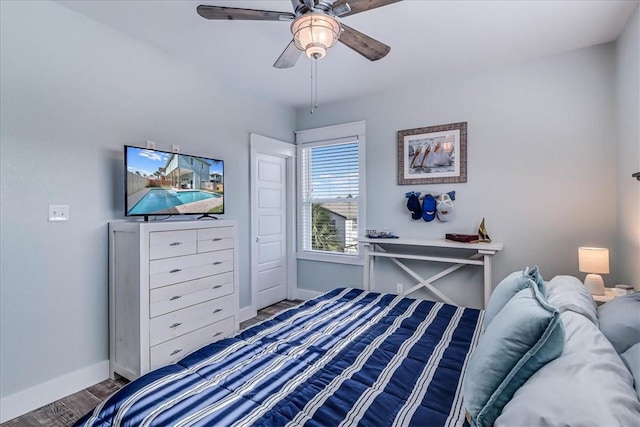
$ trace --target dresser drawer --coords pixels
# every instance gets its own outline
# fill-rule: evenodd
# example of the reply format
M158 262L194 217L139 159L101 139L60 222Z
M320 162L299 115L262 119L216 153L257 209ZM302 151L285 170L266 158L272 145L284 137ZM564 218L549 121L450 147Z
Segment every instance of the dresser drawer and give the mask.
M176 231L153 232L149 233L149 256L151 260L185 255L195 254L197 249L197 230L180 230Z
M192 280L231 271L233 270L233 249L218 251L179 257L162 259L150 261L150 288L155 288Z
M206 277L169 286L152 289L150 293L150 317L152 318L196 304L231 294L234 290L233 281L234 277L232 272L227 272L222 274Z
M179 337L150 348L150 369L155 369L170 363L174 363L190 353L206 345L224 338L232 334L235 329L235 316L229 317Z
M219 228L199 229L197 235L197 252L199 253L219 250L233 248L234 245L233 240L233 227L217 227Z
M152 346L187 333L232 315L238 310L233 305L234 300L232 295L228 295L217 299L191 306L187 308L156 317L150 320L150 345Z

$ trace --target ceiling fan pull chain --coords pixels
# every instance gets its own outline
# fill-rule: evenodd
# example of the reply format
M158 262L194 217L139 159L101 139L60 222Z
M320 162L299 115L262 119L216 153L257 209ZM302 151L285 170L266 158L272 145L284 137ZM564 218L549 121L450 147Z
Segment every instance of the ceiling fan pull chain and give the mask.
M311 97L310 114L313 114L317 106L317 75L316 77L317 71L317 58L311 58L311 94L310 92Z
M309 82L311 83L310 88L310 114L312 114L314 113L313 96L313 64L312 65L313 59L311 62L310 77L311 81Z
M318 80L317 63L318 59L314 57L313 61L314 73L314 110L319 108L318 107Z

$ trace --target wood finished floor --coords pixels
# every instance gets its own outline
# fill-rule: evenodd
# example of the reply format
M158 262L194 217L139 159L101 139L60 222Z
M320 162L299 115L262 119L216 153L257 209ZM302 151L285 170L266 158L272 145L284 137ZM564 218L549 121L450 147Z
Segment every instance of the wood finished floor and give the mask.
M42 426L53 427L64 427L71 426L80 418L93 409L96 405L116 391L123 387L128 381L122 378L114 380L109 379L71 395L1 424L0 427L38 427ZM240 329L244 329L302 302L301 300L291 301L285 300L259 310L257 316L240 324Z

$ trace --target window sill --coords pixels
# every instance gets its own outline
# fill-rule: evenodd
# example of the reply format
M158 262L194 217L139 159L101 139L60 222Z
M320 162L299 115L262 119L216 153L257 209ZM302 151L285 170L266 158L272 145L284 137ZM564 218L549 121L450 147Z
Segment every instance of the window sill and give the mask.
M304 260L322 262L336 263L341 264L356 265L363 266L364 264L363 259L361 255L336 255L316 253L300 252L296 254L298 260Z

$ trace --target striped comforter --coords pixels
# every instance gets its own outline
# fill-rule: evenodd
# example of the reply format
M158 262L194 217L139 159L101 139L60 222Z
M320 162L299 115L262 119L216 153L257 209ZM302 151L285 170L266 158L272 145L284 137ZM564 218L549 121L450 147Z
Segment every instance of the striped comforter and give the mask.
M351 426L355 425L372 426L456 426L465 424L461 395L462 373L481 332L483 311L445 304L347 288L334 290L243 331L234 336L202 348L176 363L149 373L121 389L80 420L77 426Z

